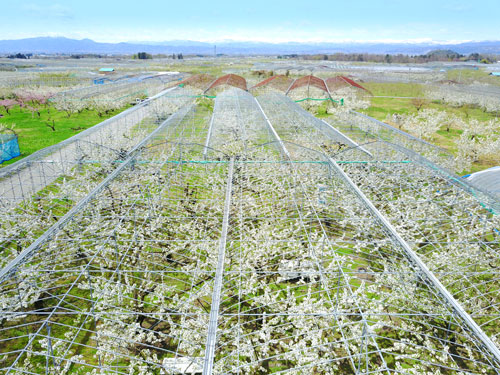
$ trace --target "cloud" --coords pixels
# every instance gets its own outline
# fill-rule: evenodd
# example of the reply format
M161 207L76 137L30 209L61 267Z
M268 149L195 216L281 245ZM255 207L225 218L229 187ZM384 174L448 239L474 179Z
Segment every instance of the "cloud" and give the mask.
M62 19L66 20L70 20L74 19L74 15L70 8L67 7L58 3L49 4L45 5L41 5L34 3L28 3L23 6L23 9L27 12L39 17L50 18Z
M442 8L447 11L458 12L465 12L473 10L477 5L469 1L455 1L457 0L453 1L446 2L442 4Z

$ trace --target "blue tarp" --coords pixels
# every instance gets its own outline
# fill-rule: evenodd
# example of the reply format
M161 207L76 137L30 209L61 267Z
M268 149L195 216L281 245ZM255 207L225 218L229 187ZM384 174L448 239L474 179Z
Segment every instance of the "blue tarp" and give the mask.
M0 164L4 162L12 159L16 157L20 156L20 152L17 135L12 134L0 134Z

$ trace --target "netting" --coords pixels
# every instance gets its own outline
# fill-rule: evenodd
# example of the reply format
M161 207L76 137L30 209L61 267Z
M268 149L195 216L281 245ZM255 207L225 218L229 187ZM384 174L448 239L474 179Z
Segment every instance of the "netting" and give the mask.
M0 357L4 374L179 374L183 373L226 374L286 373L291 374L496 374L500 372L497 319L499 236L495 230L500 222L470 194L392 145L353 123L341 130L310 115L287 97L273 93L256 98L235 87L216 97L214 110L188 102L154 130L136 138L141 140L121 158L84 159L89 163L68 167L78 184L50 182L44 193L17 206L2 232L3 252L9 262L0 272ZM81 187L80 173L92 188L70 195ZM33 223L20 234L11 232L25 221ZM73 208L61 217L50 217L62 213L63 201ZM22 237L28 231L34 232L30 242Z
M350 113L345 113L343 118L329 119L334 126L345 133L349 134L353 132L364 141L377 139L388 143L388 149L397 149L400 153L405 154L408 159L415 161L432 169L434 173L439 175L458 187L465 190L475 197L486 207L491 211L498 213L500 212L500 203L497 198L488 191L470 183L466 180L459 177L452 172L453 168L453 158L446 150L415 137L406 133L387 124L352 110Z
M293 83L289 88L286 93L287 94L293 91L302 87L305 87L309 89L312 87L314 87L327 93L329 92L324 80L320 78L311 75L307 76L306 76L296 79Z
M294 80L286 76L282 75L277 75L268 78L264 80L253 86L250 90L254 93L266 92L269 90L275 90L279 91L283 93L287 92Z
M201 93L203 93L209 87L211 83L215 81L215 77L212 76L207 74L198 74L187 78L177 83L180 86L189 87L199 91Z
M351 87L358 88L365 91L369 91L361 85L357 83L353 80L347 77L343 76L336 76L334 77L330 77L326 79L325 78L325 83L327 86L330 92L333 92L338 89L344 87Z
M223 76L216 79L205 91L205 93L209 93L220 86L222 90L229 87L226 86L231 86L236 87L243 90L247 90L247 84L245 78L234 74L228 74Z

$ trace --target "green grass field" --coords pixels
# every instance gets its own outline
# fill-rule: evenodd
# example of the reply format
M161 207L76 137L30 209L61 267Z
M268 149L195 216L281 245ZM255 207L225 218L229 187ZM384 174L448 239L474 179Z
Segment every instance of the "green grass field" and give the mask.
M0 119L0 125L11 128L10 127L14 126L14 130L18 135L21 156L7 161L0 165L0 167L10 164L39 150L58 143L115 115L126 109L128 106L116 111L109 112L106 116L99 117L96 110L85 110L80 113L76 113L68 117L66 113L58 111L51 107L40 109L40 118L36 113L32 115L31 111L16 106L10 110L10 114L6 114L4 110L0 111L4 117ZM48 124L54 127L53 131Z
M469 69L455 69L447 71L447 79L463 83L471 84L476 82L500 86L500 77L491 76L487 71L481 69L477 70Z
M364 86L371 91L374 97L369 97L371 101L371 107L362 111L366 114L380 120L384 120L388 114L401 113L416 113L417 109L413 103L411 98L423 98L425 95L425 86L420 84L406 83L364 83ZM467 116L483 121L491 120L496 114L484 112L481 108L456 108L446 104L435 101L427 101L422 108L431 108L447 112L464 118ZM391 96L400 98L384 98L375 96Z

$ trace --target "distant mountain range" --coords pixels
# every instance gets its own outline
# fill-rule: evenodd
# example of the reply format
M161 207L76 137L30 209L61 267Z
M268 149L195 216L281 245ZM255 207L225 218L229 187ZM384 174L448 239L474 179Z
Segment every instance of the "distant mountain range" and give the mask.
M485 41L454 44L424 43L367 43L363 42L307 43L298 42L274 43L243 41L226 41L217 43L217 53L232 55L267 55L290 54L329 54L338 52L349 53L400 54L418 55L424 54L432 50L441 49L452 50L461 54L480 53L500 54L500 41ZM77 40L60 37L38 37L32 38L13 40L0 40L0 54L23 53L48 54L84 54L88 53L120 55L144 52L155 54L170 54L175 53L212 55L214 51L214 43L183 40L160 42L143 42L101 43L88 39Z

